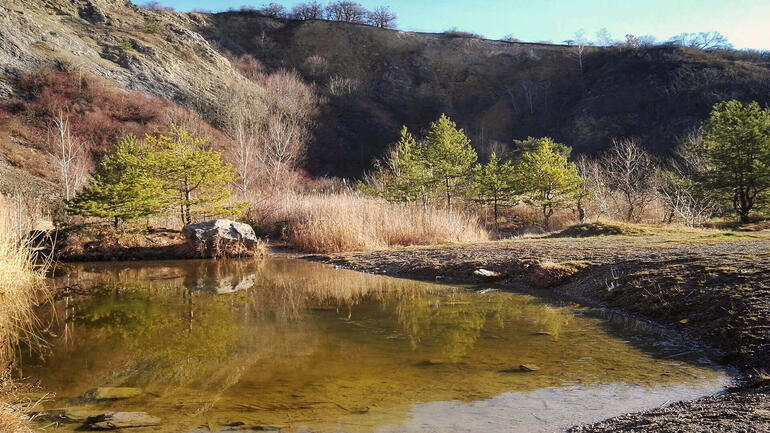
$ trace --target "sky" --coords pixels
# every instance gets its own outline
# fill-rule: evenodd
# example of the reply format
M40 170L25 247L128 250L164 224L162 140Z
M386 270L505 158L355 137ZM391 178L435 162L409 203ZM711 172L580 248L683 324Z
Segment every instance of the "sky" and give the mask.
M389 6L398 16L398 28L409 31L440 32L452 28L480 34L490 39L498 39L509 34L523 41L548 41L559 43L574 38L575 32L583 29L587 38L594 39L598 30L605 27L614 39L624 39L625 34L652 35L659 41L664 41L675 35L685 32L719 31L737 48L770 49L770 0L358 0L361 4L370 9L382 5ZM226 0L163 0L162 4L183 11L198 9L218 11L245 6L258 7L270 1ZM305 0L271 0L289 7ZM135 3L142 4L144 0L134 0Z

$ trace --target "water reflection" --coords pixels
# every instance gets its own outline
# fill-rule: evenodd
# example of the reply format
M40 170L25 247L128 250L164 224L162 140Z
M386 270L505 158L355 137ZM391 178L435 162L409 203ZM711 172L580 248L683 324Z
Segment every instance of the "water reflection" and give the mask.
M81 264L60 269L54 282L60 290L55 309L40 312L52 324L51 348L44 358L26 359L24 373L39 379L45 388L58 394L50 406L88 414L110 411L146 411L162 418L164 425L151 431L215 430L234 423L248 428L279 426L286 430L337 431L422 430L434 412L437 418L487 410L499 417L518 416L506 395L526 400L528 395L552 388L563 394L570 423L592 420L599 413L585 405L602 405L612 415L632 404L639 408L655 403L656 399L692 397L717 390L728 379L724 374L690 361L665 359L683 350L674 346L661 346L634 335L635 345L607 333L603 321L576 315L573 308L546 304L531 296L499 292L478 293L470 289L366 275L301 261L273 260L265 261L205 261ZM95 401L82 397L90 389L102 386L141 387L143 394L125 400ZM622 405L594 390L629 389L630 403ZM542 416L544 429L564 424L562 418ZM538 367L536 372L519 372L521 363ZM587 399L575 398L578 389L590 391ZM502 423L496 428L515 432ZM61 427L66 430L80 426L76 424Z

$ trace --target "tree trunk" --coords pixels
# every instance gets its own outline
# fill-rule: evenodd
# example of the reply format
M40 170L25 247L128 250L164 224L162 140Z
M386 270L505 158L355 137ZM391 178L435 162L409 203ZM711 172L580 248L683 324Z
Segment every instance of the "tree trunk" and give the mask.
M584 224L586 216L586 212L582 205L582 199L579 199L577 202L578 219L580 224Z
M495 227L498 228L498 199L496 198L493 199L494 215L494 219Z
M185 212L186 224L190 224L192 223L191 219L190 200L190 191L186 189L185 194Z
M115 216L113 220L113 226L116 231L118 230L119 226L119 217Z

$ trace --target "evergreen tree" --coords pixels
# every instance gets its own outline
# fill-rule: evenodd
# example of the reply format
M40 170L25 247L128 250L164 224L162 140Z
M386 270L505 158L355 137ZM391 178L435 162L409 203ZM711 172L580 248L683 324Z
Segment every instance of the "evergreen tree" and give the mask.
M449 119L446 115L442 114L440 118L431 124L424 143L424 157L426 164L432 172L432 183L441 188L446 198L447 207L451 213L452 205L452 199L464 187L471 174L473 165L477 162L477 155L475 151L470 145L470 141L461 129L457 128L455 123Z
M69 211L76 214L109 219L117 230L120 223L155 214L163 210L165 193L161 182L154 174L151 153L146 147L139 143L134 135L129 135L117 143L115 151L105 156L98 166L93 176L93 182L76 196L68 205Z
M750 213L762 200L763 196L770 187L770 110L761 108L755 101L747 105L734 100L715 104L709 119L702 127L703 141L695 150L705 164L702 181L706 186L718 192L727 200L731 202L742 223L748 223Z
M424 147L422 143L418 142L405 126L401 129L401 136L390 162L393 176L388 185L388 198L403 201L420 201L426 207L430 195L431 171L426 162L424 155Z
M145 141L153 151L156 174L162 182L166 191L170 192L169 200L172 206L178 209L183 224L190 224L193 219L193 214L214 215L233 213L233 209L227 208L225 204L230 198L231 194L226 185L235 179L235 172L232 166L223 162L220 153L205 147L207 141L172 124L170 135L146 136Z
M498 209L500 205L511 205L515 204L516 190L516 185L515 171L510 161L501 162L495 153L492 153L489 162L484 165L478 165L474 167L473 176L473 185L474 195L479 202L493 205L494 220L497 225L499 213Z
M516 170L521 188L525 197L525 202L541 208L543 217L543 227L547 230L550 226L550 219L556 209L565 207L575 199L579 193L582 180L579 175L575 164L568 161L562 149L566 146L554 142L549 138L540 138L534 150L524 152Z

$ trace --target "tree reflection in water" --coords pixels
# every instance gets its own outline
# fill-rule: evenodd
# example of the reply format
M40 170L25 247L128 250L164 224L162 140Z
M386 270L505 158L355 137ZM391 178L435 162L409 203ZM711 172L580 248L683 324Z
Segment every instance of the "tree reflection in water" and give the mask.
M531 296L500 292L480 293L461 287L366 275L302 261L286 260L256 260L78 264L62 269L53 281L61 290L54 311L43 309L40 316L51 322L50 352L26 360L24 370L59 396L49 407L69 406L86 410L145 410L162 417L167 432L192 428L203 422L224 425L231 421L296 425L296 419L304 419L305 426L318 431L339 430L337 423L353 415L360 431L372 431L385 424L398 424L408 418L410 406L420 401L477 400L509 391L532 391L540 388L625 382L650 386L696 382L719 375L707 368L660 359L654 348L635 347L606 332L600 321L575 315L572 308L549 305ZM78 396L97 386L127 386L144 388L142 396L125 401L86 402ZM525 362L540 365L538 374L506 374Z

